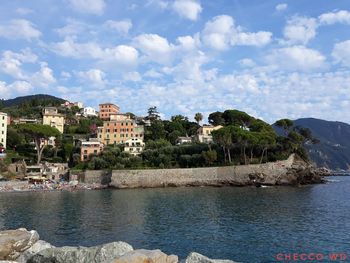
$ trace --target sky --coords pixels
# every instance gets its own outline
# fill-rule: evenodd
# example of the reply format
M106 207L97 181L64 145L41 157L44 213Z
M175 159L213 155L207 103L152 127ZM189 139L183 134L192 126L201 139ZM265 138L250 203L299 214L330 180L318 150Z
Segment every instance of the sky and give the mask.
M122 111L144 116L150 106L157 106L164 119L180 113L192 120L195 113L200 111L206 118L211 112L229 109L238 109L271 123L281 118L313 117L350 123L350 0L206 0L140 0L136 1L106 0L2 0L0 7L0 98L6 99L31 94L49 94L64 98L73 102L80 101L85 105L97 108L99 103L111 102L120 106Z

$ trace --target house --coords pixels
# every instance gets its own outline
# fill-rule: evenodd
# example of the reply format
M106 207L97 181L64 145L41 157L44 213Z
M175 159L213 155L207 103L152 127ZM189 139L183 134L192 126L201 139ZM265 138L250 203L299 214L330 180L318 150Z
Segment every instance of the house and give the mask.
M104 104L99 104L99 118L103 120L110 120L110 115L114 113L119 113L120 107L116 105L111 103L102 103Z
M64 115L58 113L58 112L57 108L53 107L45 107L43 111L43 124L46 125L57 128L62 134L64 130L64 128L65 120Z
M7 114L5 113L0 112L0 146L6 148L7 134Z
M124 152L126 152L130 154L135 156L141 154L145 146L145 144L142 139L138 138L131 138L127 140L126 139L124 146Z
M209 144L209 143L213 142L212 133L214 131L219 129L223 127L224 126L219 125L217 126L207 125L203 125L197 130L197 134L194 137L194 141L200 142L201 143L205 143Z
M41 121L39 119L35 119L21 118L16 118L18 119L14 119L12 120L13 124L39 124Z
M81 161L85 161L89 160L91 155L97 155L101 153L103 151L104 145L97 140L91 139L89 141L83 140L80 141L80 149L81 147L80 154L80 159Z
M179 145L184 144L188 144L192 143L192 138L187 136L188 137L178 137L176 140L176 144Z
M129 115L119 113L110 114L110 120L103 122L103 126L98 128L98 132L97 137L99 141L105 145L114 144L122 144L131 138L140 138L143 142L144 134L144 126L136 124L135 120L131 119Z
M85 117L96 117L97 115L97 113L95 109L91 107L86 107L81 110L81 114Z

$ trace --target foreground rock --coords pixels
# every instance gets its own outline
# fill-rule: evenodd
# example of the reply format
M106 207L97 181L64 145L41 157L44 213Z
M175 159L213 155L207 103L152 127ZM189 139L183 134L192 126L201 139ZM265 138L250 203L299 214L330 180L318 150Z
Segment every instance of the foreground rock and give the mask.
M211 259L202 255L198 253L192 252L186 259L184 262L185 263L236 263L236 262L229 260Z
M30 248L39 240L39 236L37 232L33 230L29 231L23 228L19 228L21 229L14 230L0 231L0 260L14 260L18 258L22 253Z
M48 243L39 239L38 233L35 230L29 231L23 228L15 230L0 231L0 262L36 263L178 263L180 259L175 255L168 255L159 250L148 250L142 249L134 250L132 246L124 242L114 242L98 246L90 247L72 247L68 246L62 247L55 247ZM182 262L187 263L235 263L234 261L226 260L213 260L194 252L193 252Z

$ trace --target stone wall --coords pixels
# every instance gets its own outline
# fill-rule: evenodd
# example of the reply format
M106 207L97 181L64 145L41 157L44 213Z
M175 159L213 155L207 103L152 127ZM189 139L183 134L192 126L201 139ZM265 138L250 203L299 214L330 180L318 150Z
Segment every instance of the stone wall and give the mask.
M209 186L232 185L242 186L247 185L251 185L257 183L261 183L267 185L275 185L281 182L288 184L288 171L294 166L294 154L287 159L288 160L270 163L251 165L232 166L220 167L197 168L179 169L162 169L140 170L116 170L112 171L110 186L117 188L141 188L181 186Z

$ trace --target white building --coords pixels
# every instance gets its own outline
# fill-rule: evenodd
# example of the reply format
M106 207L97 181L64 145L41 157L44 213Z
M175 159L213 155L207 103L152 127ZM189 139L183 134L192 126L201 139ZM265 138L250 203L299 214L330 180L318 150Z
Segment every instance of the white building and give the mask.
M86 107L82 109L81 114L85 117L90 117L90 116L92 117L97 116L97 113L95 109L91 107Z
M136 138L132 138L130 139L125 141L124 151L127 152L132 155L137 155L141 154L145 146L145 144L142 139Z
M0 112L0 144L5 148L6 148L7 132L7 114L5 113Z

